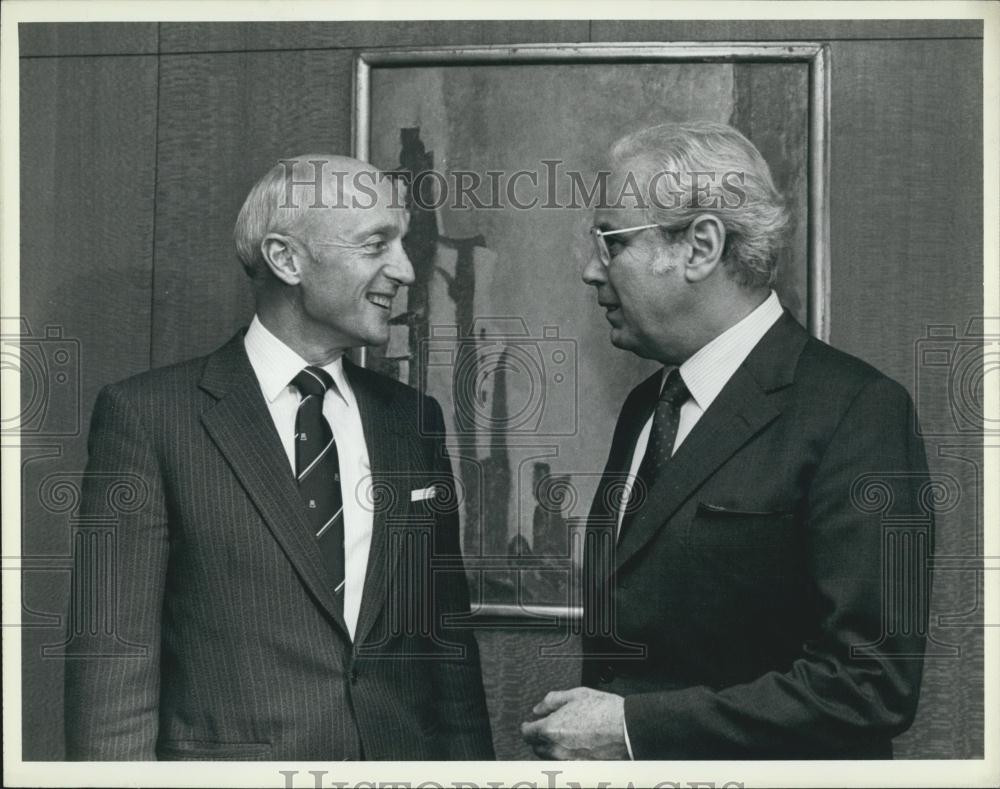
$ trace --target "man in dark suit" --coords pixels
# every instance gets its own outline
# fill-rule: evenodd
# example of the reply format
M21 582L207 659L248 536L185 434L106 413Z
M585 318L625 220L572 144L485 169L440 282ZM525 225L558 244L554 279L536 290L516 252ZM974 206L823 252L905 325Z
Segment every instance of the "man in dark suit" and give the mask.
M926 510L926 463L907 392L870 366L811 337L779 303L773 291L775 251L787 217L765 162L749 140L722 123L662 125L631 134L613 146L608 206L597 211L593 254L583 274L607 312L612 344L665 366L629 394L618 419L606 468L588 522L584 576L583 687L548 693L521 731L539 755L549 758L723 759L892 758L891 739L911 725L918 699L926 621L926 586L917 573L888 574L892 552L880 509L894 516L926 515L909 548L918 555L930 550L931 516Z
M470 606L460 554L455 494L439 405L408 387L349 362L345 350L387 342L391 302L399 287L413 282L413 270L402 245L409 218L395 185L355 160L318 154L280 162L251 189L235 227L236 250L255 287L256 314L249 328L206 357L140 375L102 390L94 410L81 514L98 520L109 514L108 480L131 481L138 494L116 525L116 636L135 647L132 657L76 658L66 662L66 732L69 758L92 760L186 759L273 760L410 759L492 759L493 753L476 644L470 632L451 626ZM87 594L86 578L75 587Z

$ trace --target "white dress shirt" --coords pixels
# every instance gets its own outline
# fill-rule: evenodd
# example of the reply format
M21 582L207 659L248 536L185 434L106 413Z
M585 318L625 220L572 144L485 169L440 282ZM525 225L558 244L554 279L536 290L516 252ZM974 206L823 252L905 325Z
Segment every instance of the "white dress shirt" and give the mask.
M760 340L781 316L783 310L775 292L771 291L767 299L747 316L704 346L681 365L679 372L691 396L681 407L677 434L671 454L675 453L695 425ZM646 450L654 417L651 413L637 439L617 521L619 531L632 485ZM625 739L629 757L633 757L626 726ZM661 391L670 370L664 368L661 381Z
M334 385L326 393L323 403L323 414L330 425L336 442L342 487L345 552L344 618L353 639L360 609L373 527L373 515L371 507L371 468L358 405L344 373L342 357L321 367L333 377ZM296 416L301 396L291 381L309 363L270 332L255 315L245 337L245 347L284 449L294 480L295 470L295 452L294 441Z

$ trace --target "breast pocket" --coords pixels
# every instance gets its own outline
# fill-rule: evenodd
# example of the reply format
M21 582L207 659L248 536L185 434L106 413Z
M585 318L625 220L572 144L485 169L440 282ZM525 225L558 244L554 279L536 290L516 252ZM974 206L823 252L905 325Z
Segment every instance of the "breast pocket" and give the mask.
M795 513L790 511L762 511L733 509L702 502L698 506L689 528L687 542L695 562L709 572L727 575L782 576L792 573L798 552Z

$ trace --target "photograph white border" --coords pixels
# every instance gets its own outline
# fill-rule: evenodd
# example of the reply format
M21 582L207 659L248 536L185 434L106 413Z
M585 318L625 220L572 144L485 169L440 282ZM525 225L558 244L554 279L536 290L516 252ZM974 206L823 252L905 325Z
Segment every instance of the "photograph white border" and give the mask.
M585 787L606 780L614 786L650 786L662 782L699 785L791 786L995 786L1000 772L1000 698L996 666L1000 666L1000 626L985 627L985 759L884 762L565 762L444 763L440 762L316 763L81 763L21 761L20 529L20 470L18 446L3 444L3 683L4 783L9 786L285 786L282 770L296 772L294 786L313 786L308 770L326 770L322 785L377 786L400 782L404 785L479 786L534 781L539 787L562 786L574 781ZM770 19L984 19L984 315L998 315L998 235L1000 228L997 175L1000 146L998 75L1000 71L1000 6L983 2L852 3L844 2L677 3L639 2L517 2L472 4L466 1L421 3L419 19ZM413 19L413 5L400 3L284 2L209 2L202 0L175 2L50 2L46 0L8 0L0 10L0 100L2 107L0 166L4 203L0 217L0 306L4 315L19 315L19 210L18 23L67 21L252 21ZM985 621L997 622L1000 590L1000 537L998 533L998 491L986 488L984 505L985 594ZM984 442L985 479L1000 479L996 443ZM987 387L984 413L992 420L1000 413L1000 392ZM3 399L20 398L18 385L5 381Z

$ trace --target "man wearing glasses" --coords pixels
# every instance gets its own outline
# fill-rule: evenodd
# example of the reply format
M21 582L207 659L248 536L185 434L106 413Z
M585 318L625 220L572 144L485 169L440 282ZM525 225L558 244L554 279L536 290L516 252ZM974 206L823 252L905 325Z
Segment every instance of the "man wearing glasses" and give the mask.
M872 367L811 337L782 306L773 290L776 253L787 218L765 161L746 137L722 123L688 123L647 128L619 140L611 149L610 195L630 178L649 188L596 211L593 252L582 276L606 311L612 345L663 364L663 369L632 390L622 409L588 523L584 570L583 687L548 693L521 731L540 757L561 759L721 759L892 758L892 738L910 726L917 706L927 614L926 584L905 573L884 583L882 512L862 501L866 479L888 491L896 514L925 511L926 460L907 392ZM890 600L906 600L917 613L916 627L898 620Z
M82 516L114 520L107 486L138 482L142 493L115 525L118 587L103 605L117 611L117 637L135 650L130 657L100 656L66 662L68 758L90 760L192 760L493 759L493 752L475 639L447 624L469 608L450 464L443 445L443 417L438 403L391 379L349 363L345 350L387 342L392 297L415 276L402 244L409 218L392 184L357 160L321 155L281 161L258 181L244 203L235 227L236 251L253 284L256 313L248 329L207 357L149 372L103 389L94 410ZM73 590L86 599L87 578L78 578Z

